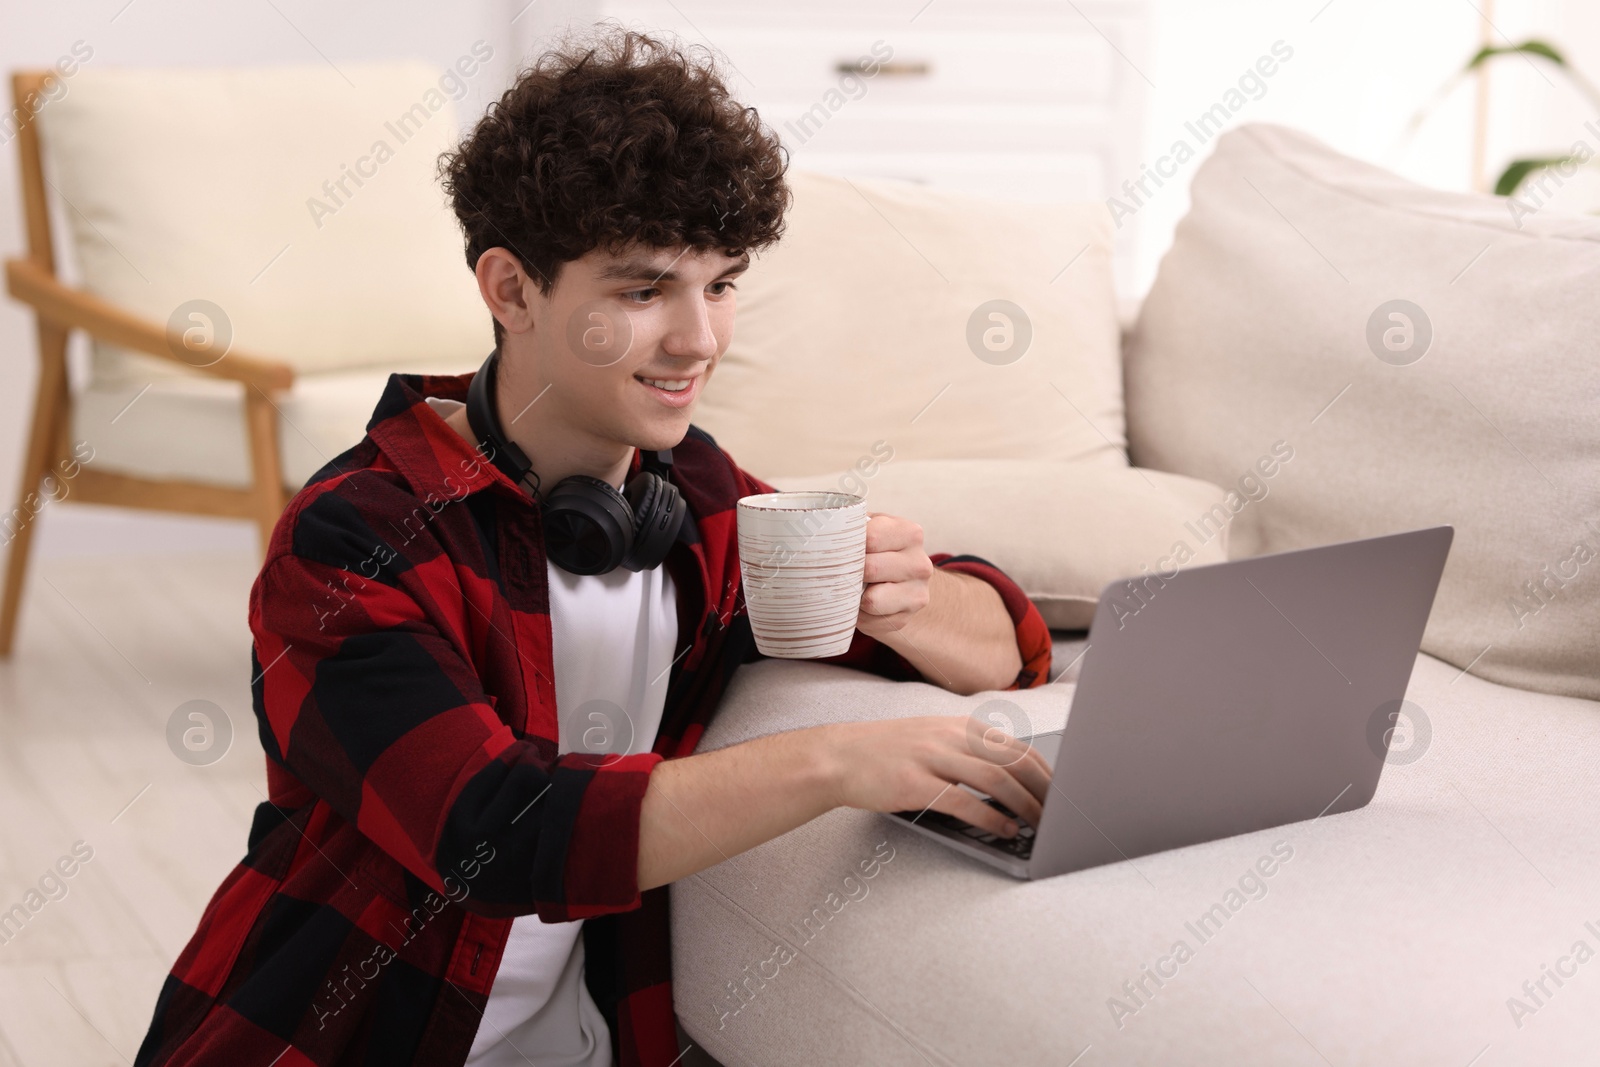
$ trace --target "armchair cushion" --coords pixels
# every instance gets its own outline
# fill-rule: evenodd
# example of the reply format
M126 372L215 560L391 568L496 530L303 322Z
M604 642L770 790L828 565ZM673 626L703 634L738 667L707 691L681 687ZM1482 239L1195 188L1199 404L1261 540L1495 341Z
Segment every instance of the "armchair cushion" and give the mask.
M483 355L491 343L489 321L463 257L461 237L433 173L437 157L458 135L451 97L463 94L469 74L460 69L447 75L424 64L402 63L303 68L185 69L84 69L73 78L70 92L39 116L49 175L64 203L82 286L161 325L185 302L205 299L223 310L237 345L312 373L361 367L403 368ZM101 347L95 354L95 380L108 385L193 375L181 365Z
M73 408L72 439L86 441L93 449L95 470L161 479L177 479L238 488L251 485L251 464L245 434L242 383L196 376L163 377L141 384L109 384L92 382L78 393ZM275 398L283 477L286 487L298 490L319 468L361 440L391 371L384 366L300 376L289 390ZM458 361L434 360L428 364L440 373L461 373L475 369L476 358Z

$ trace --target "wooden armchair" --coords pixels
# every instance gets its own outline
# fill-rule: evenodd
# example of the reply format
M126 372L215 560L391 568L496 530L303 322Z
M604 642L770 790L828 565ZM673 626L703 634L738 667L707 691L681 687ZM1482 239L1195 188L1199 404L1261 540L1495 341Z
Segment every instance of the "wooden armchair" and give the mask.
M72 464L70 435L72 395L68 382L66 352L71 330L82 329L95 339L176 362L200 373L245 383L246 430L253 470L252 486L244 490L186 480L148 478L81 467L73 477L70 500L253 520L259 526L262 550L285 503L273 395L292 386L296 374L289 364L228 350L218 359L206 345L176 342L205 359L185 360L176 354L164 324L151 323L83 291L63 284L57 277L38 130L27 102L43 95L54 72L18 72L12 78L14 114L23 116L17 137L28 255L4 261L9 295L34 308L40 365L33 416L18 492L18 508L0 521L18 523L10 545L0 600L0 657L11 652L35 524L30 499L44 494L45 477L60 464Z
M15 510L0 516L0 544L10 543L0 598L0 657L11 652L38 513L46 503L78 501L249 520L257 525L263 550L290 493L320 466L358 441L390 371L459 372L475 367L490 341L487 316L461 257L460 235L433 177L436 155L454 140L457 128L439 71L425 64L350 64L340 76L311 68L82 70L55 87L56 70L12 74L27 253L4 263L8 293L35 312L39 361L37 393ZM232 325L202 342L171 324L167 311L193 296L221 302ZM86 384L69 383L66 348L72 331L83 330L94 344L95 368ZM329 198L339 217L330 219L304 207L331 173L347 195ZM58 276L57 247L75 249L80 285L68 285ZM375 176L362 161L378 137L392 152ZM52 205L73 238L59 247L52 232ZM73 454L79 435L96 450L90 463ZM349 160L367 176L364 189L350 184ZM126 377L104 376L106 367L128 368Z

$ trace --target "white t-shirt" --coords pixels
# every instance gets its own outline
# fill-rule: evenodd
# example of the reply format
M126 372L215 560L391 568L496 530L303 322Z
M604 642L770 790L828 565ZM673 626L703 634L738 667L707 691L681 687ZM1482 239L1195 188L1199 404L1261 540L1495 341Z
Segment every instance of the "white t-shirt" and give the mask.
M677 636L675 587L664 565L638 573L621 568L605 575L579 576L547 565L560 754L577 751L631 754L651 751L659 729ZM608 1028L585 986L582 922L547 923L532 915L515 918L467 1063L474 1067L581 1067L610 1067L611 1049ZM460 402L427 398L441 417L448 417Z

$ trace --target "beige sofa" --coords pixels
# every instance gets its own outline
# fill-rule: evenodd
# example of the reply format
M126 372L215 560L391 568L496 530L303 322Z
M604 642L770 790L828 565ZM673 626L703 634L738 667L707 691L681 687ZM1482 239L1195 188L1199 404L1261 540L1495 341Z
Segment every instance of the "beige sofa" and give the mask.
M672 887L676 1011L688 1038L727 1067L832 1064L1541 1064L1594 1062L1594 1007L1600 994L1600 702L1600 363L1595 353L1600 247L1595 221L1546 213L1515 219L1503 201L1424 190L1285 129L1253 125L1228 134L1193 175L1192 204L1123 351L1129 454L1136 463L1204 485L1229 515L1231 556L1450 522L1455 545L1407 694L1411 707L1374 800L1365 809L1031 883L1014 881L870 814L843 809ZM743 668L701 747L709 750L782 729L855 718L968 713L984 701L807 662L764 661ZM1059 528L1053 481L1033 482L1039 508L951 515L925 500L931 548L1009 551L985 526L1021 527L1039 555L1106 551L1091 527L1160 525L1155 514ZM731 360L751 359L802 322L852 314L831 289L795 299L778 280L757 276ZM1060 725L1069 711L1084 634L1059 629L1052 684L1011 696L1037 730ZM1056 625L1073 613L1065 566L1012 555L998 561L1054 600ZM1270 479L1245 479L1278 441L1294 451ZM797 243L857 240L845 230L815 234L802 214ZM916 244L909 200L884 213ZM1007 482L1011 458L960 476ZM868 480L870 502L896 469L894 460ZM807 484L848 477L848 471L780 480Z

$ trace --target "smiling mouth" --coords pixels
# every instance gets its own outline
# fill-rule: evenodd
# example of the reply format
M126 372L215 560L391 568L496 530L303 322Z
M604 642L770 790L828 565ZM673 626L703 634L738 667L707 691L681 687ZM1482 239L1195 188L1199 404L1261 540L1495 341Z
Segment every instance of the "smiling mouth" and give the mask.
M636 374L635 379L651 386L669 392L684 392L693 385L694 378L675 379L647 378Z
M670 409L686 409L696 401L701 388L702 373L683 378L653 378L635 374L634 379L649 392L654 402Z

